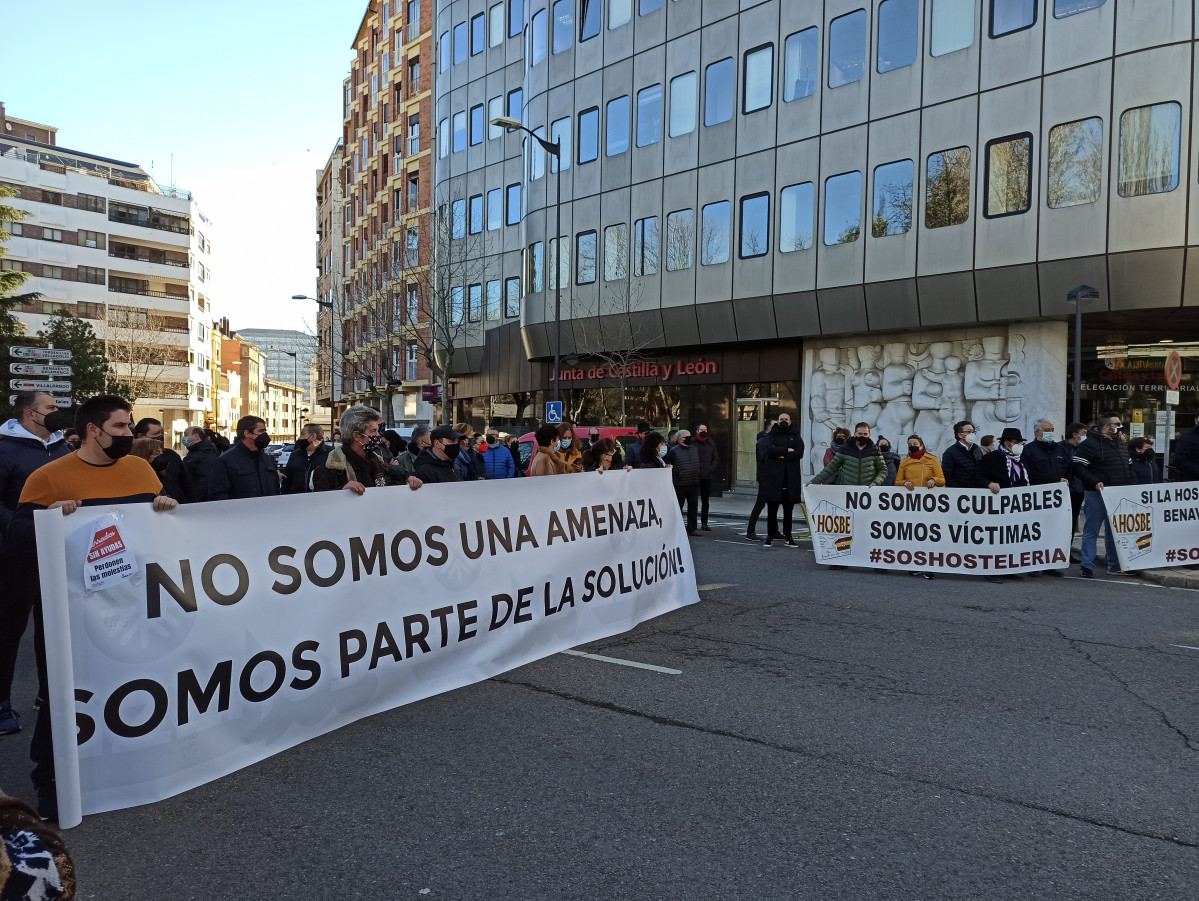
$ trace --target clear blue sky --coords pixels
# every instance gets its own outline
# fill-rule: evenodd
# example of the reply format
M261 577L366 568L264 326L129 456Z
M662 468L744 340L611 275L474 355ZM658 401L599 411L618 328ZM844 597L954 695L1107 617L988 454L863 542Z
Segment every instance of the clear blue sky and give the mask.
M315 294L315 171L324 165L341 132L341 85L353 55L350 47L368 0L208 0L202 3L134 0L117 4L64 0L50 4L0 0L0 95L9 115L56 126L61 146L142 164L161 185L171 183L171 154L175 185L190 190L213 225L216 312L229 317L234 327L313 328L316 304L289 300L292 293Z

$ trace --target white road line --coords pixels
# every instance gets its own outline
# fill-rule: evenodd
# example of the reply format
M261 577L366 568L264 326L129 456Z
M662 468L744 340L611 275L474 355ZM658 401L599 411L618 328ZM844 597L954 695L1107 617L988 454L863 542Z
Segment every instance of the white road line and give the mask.
M698 585L697 590L702 591L715 590L730 587L734 587L734 583L714 583L712 584Z
M1179 645L1174 644L1170 645L1173 647L1192 650L1199 651L1199 647Z
M1101 582L1111 584L1136 585L1140 587L1145 587L1159 589L1168 587L1138 579L1106 579L1094 577L1089 578L1080 576L1063 576L1063 578L1082 581L1095 582Z
M560 653L573 656L581 657L602 662L610 663L672 675L678 675L683 674L680 670L616 658L571 650L567 650Z

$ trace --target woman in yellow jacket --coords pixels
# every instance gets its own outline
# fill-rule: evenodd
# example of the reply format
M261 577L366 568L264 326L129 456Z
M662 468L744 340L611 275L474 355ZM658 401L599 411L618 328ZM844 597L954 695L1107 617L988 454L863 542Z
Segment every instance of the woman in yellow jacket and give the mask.
M563 422L559 427L559 438L557 450L566 465L566 473L583 472L581 441L576 437L573 425L569 422Z
M907 438L908 455L901 460L898 469L895 484L912 490L917 486L931 488L945 486L945 479L941 465L937 457L926 451L923 440L916 434Z

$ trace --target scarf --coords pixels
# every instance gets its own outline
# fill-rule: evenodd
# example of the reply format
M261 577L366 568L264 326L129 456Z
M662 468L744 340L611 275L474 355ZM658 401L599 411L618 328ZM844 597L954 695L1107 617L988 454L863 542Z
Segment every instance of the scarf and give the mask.
M1006 458L1008 475L1014 486L1018 480L1027 481L1026 471L1021 463L1019 458L1015 455L1007 448L1001 446Z
M914 459L918 460L922 458L925 453L925 449L921 449L916 452L909 452L909 456Z

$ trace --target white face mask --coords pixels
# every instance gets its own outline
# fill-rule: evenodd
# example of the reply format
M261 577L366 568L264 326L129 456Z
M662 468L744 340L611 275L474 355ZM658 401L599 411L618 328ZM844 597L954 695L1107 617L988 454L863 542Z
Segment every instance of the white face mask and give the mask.
M1041 440L1051 443L1056 440L1056 435L1053 431L1042 432Z
M975 433L970 433L965 436L965 442L969 445L973 445L977 442L977 437Z
M1078 438L1078 442L1080 445L1087 440L1087 436L1084 434Z
M1011 450L1012 454L1018 457L1021 455L1024 448L1024 442L1016 442L1011 446Z

